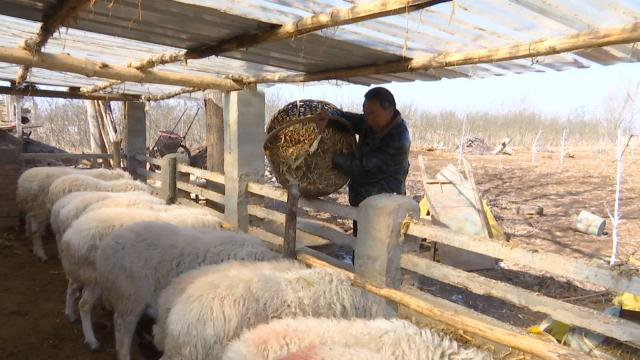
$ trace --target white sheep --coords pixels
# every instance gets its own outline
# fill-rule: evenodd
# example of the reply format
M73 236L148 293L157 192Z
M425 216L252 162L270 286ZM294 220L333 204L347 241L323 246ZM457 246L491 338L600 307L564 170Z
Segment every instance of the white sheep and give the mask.
M110 192L105 192L88 191L84 192L76 192L67 195L55 203L51 210L50 221L51 227L59 247L62 236L71 223L77 219L90 207L108 199L125 199L147 203L159 204L164 204L164 200L158 198L145 192L120 192L116 193Z
M72 174L60 178L53 182L50 187L47 199L47 208L52 208L56 202L66 195L75 192L93 191L108 192L128 192L139 191L148 193L152 193L152 188L142 182L128 179L122 179L106 181L79 174Z
M183 208L165 212L154 210L131 209L121 208L111 208L90 212L83 215L71 225L62 237L61 246L61 259L63 267L69 281L67 293L65 312L71 321L75 321L77 312L75 300L81 287L83 292L80 302L80 313L85 341L92 349L96 349L99 345L93 332L91 320L91 311L101 292L96 280L96 273L95 260L100 243L113 231L123 226L142 221L158 221L171 223L186 227L218 229L222 226L220 221L210 215L204 210L189 208Z
M411 360L438 360L455 359L459 360L492 359L490 354L476 348L464 348L450 337L427 328L420 329L408 321L397 319L390 320L382 319L369 320L357 319L296 318L275 320L267 324L260 325L245 332L228 346L222 360L273 360L285 358L287 354L308 351L310 356L304 359L319 359L312 355L315 347L334 346L363 350L383 355L384 359Z
M294 261L258 262L232 262L202 268L195 271L195 275L188 273L175 279L161 294L158 305L158 318L154 327L154 342L158 348L164 350L163 359L220 359L224 348L245 329L279 318L301 316L319 316L345 318L373 318L392 315L393 311L381 298L351 286L347 277L337 272L320 269L301 269Z
M18 180L17 195L17 203L21 212L25 214L25 228L32 238L33 248L33 253L42 260L46 260L46 256L42 243L42 237L45 231L49 218L49 212L46 205L50 186L59 178L72 174L80 174L104 180L131 179L129 174L120 170L96 169L82 169L63 167L39 167L29 169L22 173Z
M357 360L389 360L389 358L382 355L367 350L354 348L348 348L336 346L323 345L319 346L314 346L290 353L276 360Z
M129 359L131 343L138 320L144 311L153 314L157 313L156 304L160 291L166 287L172 279L187 271L206 265L215 264L230 260L271 260L280 258L279 254L272 251L257 238L244 234L227 231L221 231L184 228L172 224L156 222L142 222L123 227L113 232L102 242L98 251L96 262L98 283L102 291L102 298L113 308L116 349L120 360Z

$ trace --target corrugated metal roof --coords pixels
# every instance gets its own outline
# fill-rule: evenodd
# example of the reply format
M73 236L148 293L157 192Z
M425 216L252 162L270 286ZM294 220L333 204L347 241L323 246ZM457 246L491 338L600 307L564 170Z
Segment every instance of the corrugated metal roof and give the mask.
M226 75L239 74L256 75L273 71L312 72L385 62L437 53L499 46L541 38L566 35L593 27L623 25L640 20L640 2L629 0L606 1L554 0L457 0L454 11L451 3L440 4L420 11L376 19L305 35L289 40L259 45L246 50L229 52L217 57L189 62L188 67L181 65L163 66L165 70ZM99 1L90 9L81 13L77 22L71 25L75 30L56 35L45 47L46 52L68 52L76 56L98 59L109 63L122 64L166 51L196 47L279 24L291 22L305 16L353 5L354 1L336 0L235 0L231 1L181 0L119 0L115 2ZM469 76L480 77L537 71L559 70L640 60L640 53L633 45L617 45L540 58L460 67L450 70L369 76L348 79L355 83L370 84L393 81L435 80L445 77ZM0 45L13 46L37 30L38 24L16 18L39 22L45 10L54 4L56 0L0 0L0 13L14 18L2 17L0 21L10 25L0 30ZM31 80L79 84L96 83L76 75L54 76L51 72L35 70ZM0 63L0 78L15 78L15 68ZM153 90L137 85L128 85L130 91L145 92ZM153 86L154 92L172 87ZM125 42L121 38L133 40Z

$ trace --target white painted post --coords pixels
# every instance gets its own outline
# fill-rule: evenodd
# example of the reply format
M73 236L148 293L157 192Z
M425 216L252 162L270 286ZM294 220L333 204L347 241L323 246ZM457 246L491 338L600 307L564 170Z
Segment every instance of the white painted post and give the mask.
M614 266L617 256L618 234L618 227L620 219L620 201L621 183L623 168L624 139L622 126L620 125L617 130L616 145L616 185L614 209L613 215L609 214L612 224L612 252L610 260L610 266Z
M262 147L265 137L265 99L264 94L255 88L232 92L225 92L224 97L223 111L224 123L224 153L225 189L225 216L229 224L242 231L247 231L249 226L247 182L252 181L263 182L265 167L265 155Z
M563 129L562 139L561 143L560 160L561 166L563 163L565 152L565 147L566 133L566 129Z
M462 164L462 160L464 147L465 131L466 128L467 116L465 115L463 122L462 130L460 139L459 148L458 168L461 168Z
M537 144L540 136L542 132L542 129L540 129L537 134L532 144L532 151L531 160L532 164L535 164L535 159L537 148Z
M402 285L403 276L400 265L400 258L404 251L417 251L419 246L418 238L404 235L402 231L405 219L409 216L417 219L419 215L419 206L413 199L404 196L389 194L381 194L367 198L360 204L358 212L358 234L354 245L355 257L355 273L363 278L371 281L378 286L396 288Z

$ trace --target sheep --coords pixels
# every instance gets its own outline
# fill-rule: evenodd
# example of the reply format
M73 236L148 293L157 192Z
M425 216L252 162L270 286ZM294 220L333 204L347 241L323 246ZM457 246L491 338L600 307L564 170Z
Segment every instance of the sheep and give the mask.
M278 360L346 360L344 359L353 360L389 360L389 358L382 355L367 350L341 347L335 346L316 346L307 348L285 355L284 357L278 358Z
M222 360L270 360L283 359L289 354L325 346L334 346L363 350L382 355L386 359L411 360L434 360L455 359L459 360L492 359L491 354L475 348L463 348L450 337L427 328L420 329L408 321L397 319L388 320L384 319L367 320L359 319L346 320L342 319L295 318L275 320L246 331L226 348ZM303 359L319 359L315 356L308 356Z
M94 169L81 169L62 167L39 167L26 170L18 179L17 195L17 203L21 212L25 214L25 228L32 238L33 249L33 253L43 261L47 258L42 245L42 235L44 234L49 216L48 208L46 206L49 189L52 183L61 177L73 174L82 174L99 179L107 180L130 179L130 175L120 170Z
M91 191L114 192L127 192L140 191L148 193L152 193L152 188L144 183L138 181L127 179L122 179L109 181L105 181L89 177L79 174L75 174L62 177L53 182L50 187L47 199L47 207L50 209L59 200L66 195L75 192Z
M154 342L158 348L164 350L163 359L220 359L225 346L243 330L276 318L296 316L321 316L345 318L361 317L366 318L387 317L393 315L393 311L382 299L363 290L351 286L347 276L334 271L301 268L292 261L260 262L232 262L201 268L178 277L161 293L158 304L158 316L154 329Z
M83 287L83 292L80 302L80 314L85 341L93 351L100 345L95 338L91 323L91 311L94 304L101 292L96 280L95 258L101 241L116 229L132 223L147 221L159 221L171 223L187 227L219 229L221 225L220 221L210 215L204 210L188 208L182 208L166 212L161 212L153 210L110 208L86 213L73 223L62 237L61 246L61 261L68 280L65 312L71 321L75 321L77 311L75 302L79 289Z
M62 236L71 223L82 215L88 208L98 204L107 199L127 199L131 201L138 201L146 203L160 204L164 204L163 200L155 197L145 192L124 192L120 193L88 191L86 192L76 192L67 195L55 203L51 210L50 221L51 227L59 247Z
M144 311L155 313L156 303L159 292L166 287L173 278L200 266L214 264L229 260L273 260L281 256L270 250L258 239L248 235L226 231L219 231L183 228L172 224L156 222L142 222L123 227L110 234L101 244L96 258L97 278L104 299L114 309L114 325L117 353L120 360L129 359L131 343L138 320Z

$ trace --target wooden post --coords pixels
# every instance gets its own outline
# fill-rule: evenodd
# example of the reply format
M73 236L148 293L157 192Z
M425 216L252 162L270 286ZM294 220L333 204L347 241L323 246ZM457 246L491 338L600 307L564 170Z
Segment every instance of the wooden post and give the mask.
M248 231L249 225L248 205L249 197L247 186L249 181L262 182L264 177L265 156L262 147L265 137L265 103L264 94L254 88L241 91L225 93L223 110L224 116L224 134L225 216L231 226L245 232Z
M136 179L142 178L136 173L136 168L146 168L145 163L136 159L134 155L145 155L146 151L146 129L145 106L143 102L133 102L129 101L125 103L125 127L126 131L125 136L125 149L127 161L127 171Z
M161 186L161 195L167 204L172 204L176 202L177 198L177 157L173 154L169 154L162 158L162 168L161 177L162 181Z
M222 173L224 173L224 122L222 102L222 93L217 91L207 91L204 102L205 108L206 136L207 159L206 170ZM220 194L224 194L224 185L207 180L207 188ZM224 204L219 204L212 201L206 201L208 206L224 214Z
M121 167L121 145L122 139L117 139L119 140L115 140L112 144L112 168L115 169L120 169Z
M299 185L294 182L288 186L287 207L285 222L285 228L283 250L283 256L294 259L296 258L296 240L297 218L298 203L300 196L300 192Z

